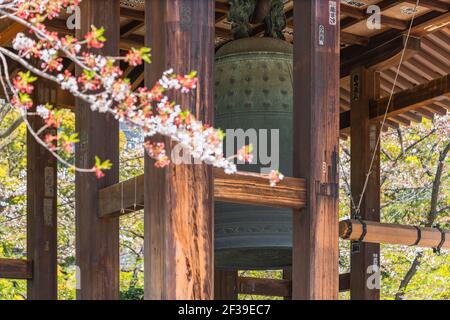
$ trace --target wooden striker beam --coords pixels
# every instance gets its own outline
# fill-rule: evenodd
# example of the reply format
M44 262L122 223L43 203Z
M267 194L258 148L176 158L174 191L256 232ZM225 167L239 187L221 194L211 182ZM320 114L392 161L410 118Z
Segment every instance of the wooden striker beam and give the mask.
M292 299L337 299L339 290L338 271L338 175L337 167L339 144L339 55L340 51L339 24L339 1L310 0L312 1L296 1L294 7L294 138L294 176L306 178L307 193L306 208L293 211L293 248Z
M145 276L145 299L213 299L213 271L214 267L213 250L213 200L212 169L205 165L171 165L163 169L155 168L153 162L146 156L145 165L144 191L145 215L145 254L144 258ZM195 94L185 95L175 95L174 99L184 108L189 108L198 118L207 123L212 123L214 103L213 99L214 29L214 16L215 1L168 0L160 1L147 0L145 5L146 15L146 45L152 48L154 58L152 65L146 65L146 85L152 87L165 69L173 68L177 73L186 74L194 70L198 71L199 83ZM165 139L168 149L171 143Z
M418 239L418 230L413 226L364 221L367 225L367 233L364 239L364 242L402 245L413 245ZM442 239L442 234L439 230L435 228L421 227L421 239L417 245L418 247L437 248ZM347 240L355 240L359 239L363 231L363 227L359 221L353 219L339 222L339 233L342 239L348 234L349 225L351 225L351 232ZM450 231L446 230L445 232L445 241L442 246L442 249L450 250Z
M76 162L78 167L87 168L93 167L96 155L104 160L109 159L112 163L112 169L105 172L106 176L98 180L93 173L76 173L76 256L79 269L77 288L77 298L90 300L97 299L119 299L119 218L99 219L98 214L98 190L107 186L118 182L119 176L119 125L112 115L94 112L82 101L76 100L76 131L79 132L80 141L76 149ZM103 54L115 56L119 55L119 11L120 5L118 0L84 0L81 4L81 27L79 38L91 29L91 25L105 27L105 36L108 40L100 51Z

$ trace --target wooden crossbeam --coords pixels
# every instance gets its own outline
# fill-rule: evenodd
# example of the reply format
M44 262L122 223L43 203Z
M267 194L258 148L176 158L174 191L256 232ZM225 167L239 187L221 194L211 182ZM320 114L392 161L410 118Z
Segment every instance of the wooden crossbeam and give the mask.
M6 259L0 258L0 278L7 279L32 279L32 263L28 261L24 260L14 259Z
M403 50L405 50L404 60L406 60L419 52L421 42L419 38L411 37L406 42L406 36L402 35L394 39L384 43L376 47L365 50L362 52L356 52L351 47L341 50L341 70L340 77L342 78L348 76L353 68L359 65L376 70L382 70L392 66L398 64Z
M131 21L120 28L120 36L123 37L129 36L144 26L144 22L142 21L133 20Z
M26 28L21 24L17 23L13 23L4 30L0 32L0 45L3 46L5 45L13 39L19 32L23 32Z
M271 187L267 178L257 174L240 172L234 175L228 175L219 169L214 169L214 196L216 201L239 203L255 205L259 205L298 209L305 207L306 184L304 179L285 177L284 180L275 187Z
M448 96L450 92L450 74L446 75L446 76L436 79L424 84L416 86L410 89L404 90L394 94L389 107L388 117L395 116L420 107L424 107L437 98L443 96ZM371 102L369 114L371 120L378 120L382 118L386 110L389 97L385 97ZM350 111L347 111L340 114L340 129L343 130L350 127Z
M342 31L340 35L341 35L341 42L348 44L356 44L365 46L369 44L369 40L371 40L367 37L361 36L346 32Z
M425 105L431 102L438 97L450 94L450 74L445 76L431 81L425 84L415 86L415 87L397 93L393 95L389 109L389 116L396 115L412 110L417 107ZM389 97L384 97L384 98L374 101L370 104L370 118L375 120L382 118L388 106Z
M142 36L133 34L131 33L138 29L144 24L140 21L133 21L121 28L121 34L122 38L119 43L120 49L124 50L128 50L132 48L139 48L144 46L144 40ZM61 34L68 35L75 35L74 30L67 29L66 20L56 18L51 20L46 20L45 24L49 30L57 32Z
M282 297L291 296L292 292L292 281L284 279L268 279L248 277L238 277L236 286L238 294L254 295L269 296ZM350 287L350 273L339 274L339 291L342 292L349 291Z
M292 208L301 208L305 206L306 188L304 179L285 177L284 180L275 187L270 187L268 178L259 175L254 173L240 172L238 174L230 175L225 174L222 169L214 169L214 197L216 201L239 203L277 207ZM126 214L143 209L144 197L144 177L141 175L136 177L100 190L99 195L99 215L104 218Z
M373 243L393 244L398 245L413 245L418 238L418 230L413 226L394 224L382 223L370 221L364 221L367 225L367 233L363 241ZM357 240L361 237L363 230L362 224L357 220L352 219L339 222L339 234L342 239L349 233L347 240ZM421 239L417 245L417 246L421 247L436 248L441 241L441 233L437 228L421 227ZM445 233L445 241L441 249L450 249L450 231L446 230ZM349 227L352 230L349 232Z
M358 21L368 18L370 15L364 11L357 8L353 6L343 3L341 3L341 10L342 14L358 19ZM381 17L381 24L384 26L402 30L408 27L408 21L406 21L394 18L389 16L383 15Z
M238 293L243 294L251 295L274 296L284 297L285 296L290 296L292 293L292 281L288 280L280 279L267 279L259 278L243 277L239 277L238 280L238 286L237 284Z
M121 7L120 10L120 16L126 18L144 22L145 20L145 15L144 11L141 11L128 8Z
M449 25L450 25L450 12L445 13L447 14L443 14L436 17L428 20L417 25L411 30L411 35L418 37L422 37L427 35L427 34L435 32Z

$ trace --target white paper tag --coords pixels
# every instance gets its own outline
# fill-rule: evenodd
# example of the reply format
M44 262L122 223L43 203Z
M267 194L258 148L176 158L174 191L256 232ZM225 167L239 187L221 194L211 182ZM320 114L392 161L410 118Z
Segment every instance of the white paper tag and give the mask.
M337 6L336 1L329 1L329 24L334 26L335 25L337 24Z
M325 27L323 25L319 25L319 44L320 46L324 46L325 42Z

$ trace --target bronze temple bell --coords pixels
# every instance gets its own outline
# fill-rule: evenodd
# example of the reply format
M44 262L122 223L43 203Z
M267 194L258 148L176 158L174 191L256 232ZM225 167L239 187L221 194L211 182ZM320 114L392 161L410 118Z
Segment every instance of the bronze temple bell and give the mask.
M277 29L283 30L284 13L275 0L271 16L272 21L266 22L266 35L273 36L261 38L245 37L250 27L239 23L233 23L233 31L235 38L241 38L226 44L216 52L215 77L215 126L224 130L229 129L256 129L279 130L279 170L286 175L292 175L292 135L293 125L292 121L293 95L293 49L291 44L277 38L283 35ZM216 202L215 207L215 259L216 267L224 269L254 270L275 269L291 265L292 249L292 210L275 208ZM253 8L236 13L236 2L244 2L248 4L249 0L231 1L230 19L241 20ZM237 165L239 170L259 172L263 166L258 159L258 164ZM271 137L268 133L268 153L271 153ZM261 135L258 135L258 151L261 147ZM279 13L278 20L273 19ZM236 145L237 149L243 145ZM235 18L240 14L240 19ZM254 158L259 158L256 153Z

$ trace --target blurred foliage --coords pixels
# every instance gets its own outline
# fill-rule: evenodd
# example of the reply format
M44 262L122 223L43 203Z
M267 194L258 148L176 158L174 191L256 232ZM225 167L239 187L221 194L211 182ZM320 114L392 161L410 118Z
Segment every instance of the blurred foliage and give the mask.
M390 130L383 134L381 162L382 160L382 222L417 225L423 225L430 209L430 194L440 151L449 140L449 117L445 116L397 130ZM11 258L26 258L26 169L25 128L23 124L10 138L0 140L0 257ZM75 299L75 242L74 173L61 166L58 169L58 275L59 299ZM120 218L120 259L121 263L120 284L122 299L143 299L143 213L141 211ZM405 292L405 299L450 299L450 254L444 251L440 256L433 254L432 249L425 249L422 263ZM418 248L383 245L381 261L382 269L382 299L394 299L401 281L409 268ZM121 131L120 142L121 153L120 173L121 181L143 173L143 162L141 149L139 143L134 146ZM340 203L340 212L341 218L349 215L350 209L349 187L350 151L350 141L341 141L341 153L340 176L341 180ZM445 228L450 229L450 194L449 157L446 158L438 205L439 212L437 221ZM24 299L26 295L26 281L0 280L0 299ZM340 273L349 272L349 242L340 241ZM282 271L241 271L240 274L249 277L282 278ZM63 130L73 131L74 123L72 113L66 112ZM0 124L0 132L14 121L14 115L10 114ZM239 299L281 299L278 297L264 297L241 295ZM341 293L340 298L349 299L349 293Z

